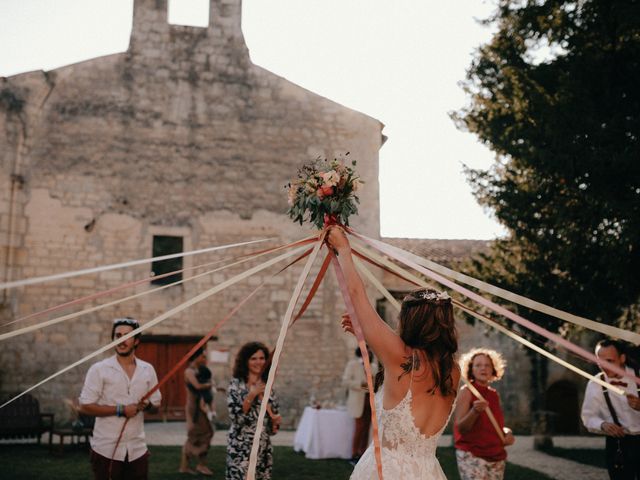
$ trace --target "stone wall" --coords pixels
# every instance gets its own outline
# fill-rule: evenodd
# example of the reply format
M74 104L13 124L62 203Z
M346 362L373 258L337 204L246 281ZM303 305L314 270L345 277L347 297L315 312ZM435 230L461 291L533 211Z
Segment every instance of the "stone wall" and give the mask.
M151 256L152 235L182 235L187 250L261 238L273 238L262 246L185 258L185 268L307 236L309 229L292 224L284 214L287 207L284 186L300 164L318 156L332 158L350 151L366 184L361 196L361 213L353 224L368 235L379 235L378 153L383 141L381 122L323 98L251 63L240 27L241 0L212 0L209 28L174 26L166 23L166 0L136 0L130 48L124 52L45 72L32 72L0 80L0 234L2 281L50 274ZM4 342L0 354L2 391L19 391L108 342L110 318L131 314L144 322L252 265L234 268ZM292 426L312 392L319 398L341 400L340 376L351 351L347 340L341 335L337 320L341 309L331 274L307 314L291 332L282 360L277 387L283 404L286 426ZM301 266L295 266L276 278L220 332L217 345L231 350L230 362L243 342L257 339L273 345ZM0 319L3 323L62 302L148 276L149 265L10 290L2 299ZM271 271L216 295L152 329L152 334L201 335L258 283L270 277ZM45 409L65 414L61 398L78 395L89 362L40 387L36 392Z
M284 214L287 206L284 186L300 164L317 156L331 158L349 151L365 181L360 212L353 225L368 235L379 236L378 152L383 142L381 122L325 99L251 63L241 30L240 0L212 0L209 28L170 26L166 21L166 0L135 0L131 45L127 51L46 72L32 72L0 80L0 282L150 257L153 235L181 235L186 250L262 238L274 238L266 243L222 253L185 257L186 268L307 236L311 230L292 224ZM143 323L253 265L255 261L70 321L3 342L0 349L0 392L19 391L109 342L109 322L114 316L134 315ZM339 379L355 343L340 332L338 319L343 307L330 272L306 316L292 328L283 354L276 386L284 408L285 427L292 427L312 394L321 401L340 402L345 394ZM153 335L200 336L260 282L267 279L267 287L221 330L213 346L230 352L228 365L214 365L215 376L222 386L228 381L232 359L242 343L257 339L273 346L301 266L295 266L273 279L268 271L206 300L150 330ZM148 276L151 267L143 266L0 292L0 324L51 306ZM460 321L461 352L480 344L501 350L509 361L506 377L497 385L505 406L507 423L521 430L529 427L529 358L516 343L497 334ZM486 247L486 242L386 239L441 263L450 264ZM63 419L67 412L60 398L77 396L90 361L37 389L44 410L53 410ZM583 383L565 370L550 367L549 384L567 380L577 384L580 399ZM384 284L399 292L408 287L387 276ZM146 284L135 289L138 293L154 288ZM185 272L185 279L203 271ZM393 323L391 308L386 308L389 321Z

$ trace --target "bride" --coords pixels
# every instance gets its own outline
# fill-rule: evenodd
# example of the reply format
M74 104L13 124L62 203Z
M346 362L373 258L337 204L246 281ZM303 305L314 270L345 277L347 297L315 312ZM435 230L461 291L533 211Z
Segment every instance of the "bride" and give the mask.
M383 475L385 479L437 480L446 478L435 456L437 441L449 420L452 410L460 377L460 370L454 357L458 347L451 300L447 295L427 288L412 292L404 298L399 318L398 332L394 332L379 316L369 302L364 286L352 260L350 244L343 230L334 226L329 230L327 242L335 251L346 279L350 295L366 341L385 368L385 378L381 405L377 404L382 452ZM378 480L372 443L354 469L350 480ZM350 318L345 314L342 324L345 331L353 332Z

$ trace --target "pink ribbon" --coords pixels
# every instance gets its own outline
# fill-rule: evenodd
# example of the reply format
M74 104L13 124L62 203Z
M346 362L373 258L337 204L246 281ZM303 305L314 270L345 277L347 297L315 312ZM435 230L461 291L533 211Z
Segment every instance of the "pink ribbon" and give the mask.
M630 374L623 369L606 361L601 360L594 354L570 342L562 337L547 330L542 327L471 291L438 274L427 269L398 253L384 243L364 236L350 229L348 231L369 245L391 257L396 259L443 285L464 295L482 305L498 313L535 332L574 353L596 364L599 364L616 373L622 376L630 376L636 384L640 385L640 378Z
M371 410L373 433L374 448L378 475L379 480L383 480L382 463L381 451L376 410L371 366L369 357L363 332L348 291L345 277L338 260L333 252L330 252L332 262L337 279L347 311L351 319L353 328L358 344L364 364L366 375L369 394L369 399Z

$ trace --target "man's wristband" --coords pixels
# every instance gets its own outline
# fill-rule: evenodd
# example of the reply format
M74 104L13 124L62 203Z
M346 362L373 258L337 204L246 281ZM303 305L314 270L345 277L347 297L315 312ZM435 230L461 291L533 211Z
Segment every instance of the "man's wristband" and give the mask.
M125 416L124 415L124 406L121 404L116 404L116 416L119 417Z

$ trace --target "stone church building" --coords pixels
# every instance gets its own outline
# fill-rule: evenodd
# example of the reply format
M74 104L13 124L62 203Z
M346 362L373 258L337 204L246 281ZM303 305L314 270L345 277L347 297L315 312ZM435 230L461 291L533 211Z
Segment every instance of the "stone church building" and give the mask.
M0 393L18 392L109 342L111 318L129 314L143 323L253 265L256 261L188 281L203 270L193 267L306 237L311 231L288 220L285 185L302 163L318 157L335 158L350 152L365 183L361 196L360 214L352 225L367 235L379 236L378 157L384 141L382 122L314 94L252 63L241 30L241 0L211 0L209 26L204 28L168 24L166 0L135 0L131 40L127 51L44 72L39 70L0 80L0 282L257 239L269 239L261 244L189 257L169 265L145 265L0 291L0 321L2 325L45 308L158 273L186 267L182 283L72 320L4 341L0 349ZM311 396L328 404L344 401L340 377L354 345L341 331L338 319L344 308L330 273L307 313L290 332L281 361L276 383L286 427L293 427ZM228 379L235 354L242 343L257 339L273 346L301 267L295 266L274 279L221 330L209 346L214 374L223 388ZM162 376L193 344L272 271L265 271L164 321L146 333L138 355L153 363ZM528 404L519 392L526 388L528 365L522 352L509 342L492 337L489 342L507 350L513 374L505 378L507 415L528 425ZM34 391L44 409L68 416L62 399L78 396L89 362L64 374ZM182 418L184 399L183 379L176 375L166 387L162 419ZM462 346L486 343L483 331L461 324ZM158 287L160 282L150 282L86 304L82 308ZM467 245L453 256L464 258L482 245ZM1 328L6 331L40 321L43 317ZM450 241L445 251L457 247Z

